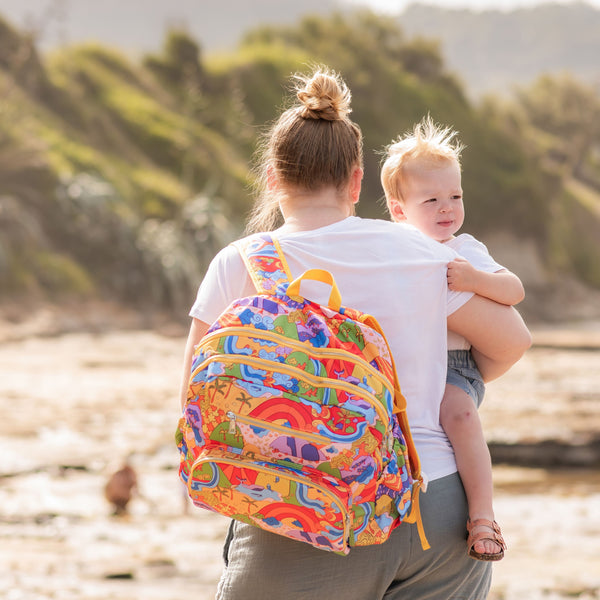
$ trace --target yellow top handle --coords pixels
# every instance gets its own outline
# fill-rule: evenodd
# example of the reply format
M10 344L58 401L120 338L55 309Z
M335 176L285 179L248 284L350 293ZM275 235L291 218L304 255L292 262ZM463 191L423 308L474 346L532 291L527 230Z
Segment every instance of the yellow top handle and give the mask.
M309 269L290 283L287 289L287 295L289 296L302 297L300 293L300 286L302 281L309 280L315 281L327 284L331 286L331 290L327 306L338 313L341 307L341 295L333 276L329 271L318 269Z

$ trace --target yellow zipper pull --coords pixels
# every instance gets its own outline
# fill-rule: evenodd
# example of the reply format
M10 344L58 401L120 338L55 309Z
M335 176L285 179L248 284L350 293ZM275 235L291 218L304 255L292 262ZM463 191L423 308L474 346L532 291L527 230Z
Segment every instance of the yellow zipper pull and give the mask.
M229 426L228 433L234 435L236 432L236 414L231 411L227 411L226 415L229 419Z

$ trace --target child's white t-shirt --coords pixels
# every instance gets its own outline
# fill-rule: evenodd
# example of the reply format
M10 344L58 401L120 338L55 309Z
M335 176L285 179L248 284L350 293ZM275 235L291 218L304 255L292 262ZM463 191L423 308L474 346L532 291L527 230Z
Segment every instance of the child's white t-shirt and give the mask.
M445 318L466 303L474 294L448 291L446 275L447 263L457 256L454 251L426 237L412 226L356 217L350 217L331 225L310 231L291 233L275 232L294 279L310 268L320 268L331 272L341 293L342 304L373 315L382 327L393 354L402 392L407 400L407 414L424 473L432 480L456 472L453 451L439 422L439 408L445 385L447 360L446 345L447 327ZM256 293L236 248L228 245L214 258L201 285L190 315L210 325L234 299ZM316 284L307 290L303 281L302 295L326 304L330 289L324 284Z
M491 256L486 246L475 238L469 234L464 233L443 243L457 252L461 257L466 259L477 269L483 271L492 273L504 270L504 267L496 262ZM448 350L469 350L472 346L464 337L452 331L448 330Z

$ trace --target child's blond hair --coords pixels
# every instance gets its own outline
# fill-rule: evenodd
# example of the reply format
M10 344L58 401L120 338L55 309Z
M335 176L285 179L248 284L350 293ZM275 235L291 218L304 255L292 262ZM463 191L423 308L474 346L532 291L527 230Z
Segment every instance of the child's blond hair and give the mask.
M392 200L403 201L402 192L402 186L406 166L411 163L419 163L431 166L443 163L454 161L460 166L460 156L464 147L456 138L458 132L449 127L442 126L434 122L429 115L415 125L412 131L400 137L386 148L385 159L381 171L381 182L385 193L388 210Z

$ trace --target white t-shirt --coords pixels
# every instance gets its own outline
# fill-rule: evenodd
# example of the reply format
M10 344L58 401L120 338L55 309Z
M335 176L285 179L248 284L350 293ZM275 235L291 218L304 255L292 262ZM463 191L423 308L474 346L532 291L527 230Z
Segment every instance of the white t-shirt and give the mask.
M310 268L320 268L331 272L340 291L343 305L371 314L377 319L385 334L393 354L402 391L407 400L407 414L424 473L430 480L445 476L456 471L453 451L439 422L439 408L445 385L447 360L446 345L446 317L467 302L474 294L447 290L446 265L457 256L454 251L426 237L413 227L384 221L350 217L331 225L310 231L276 234L294 279ZM234 299L256 293L236 248L230 246L223 249L213 260L200 287L197 298L190 315L210 325ZM307 291L303 281L302 294L322 304L328 300L329 287Z
M492 273L504 270L504 267L497 263L491 256L486 246L469 234L464 233L443 243L457 252L461 257L466 259L477 269L483 271ZM469 350L471 346L470 342L455 332L448 330L448 350Z

